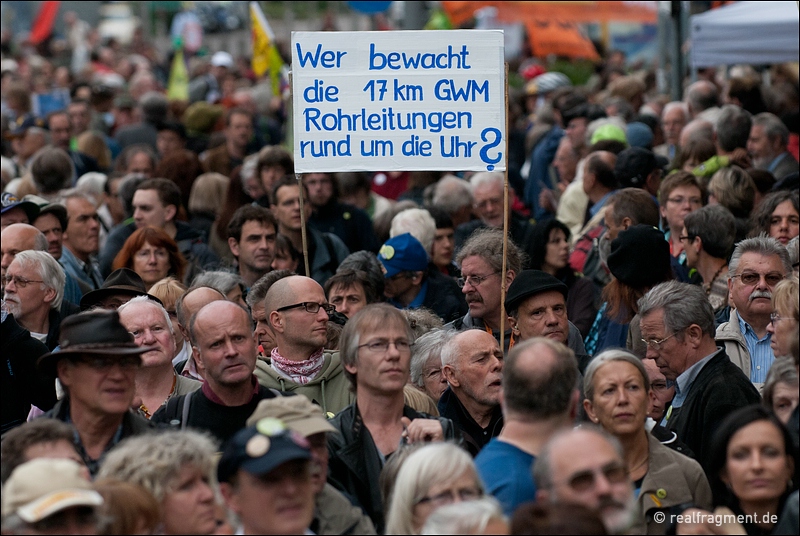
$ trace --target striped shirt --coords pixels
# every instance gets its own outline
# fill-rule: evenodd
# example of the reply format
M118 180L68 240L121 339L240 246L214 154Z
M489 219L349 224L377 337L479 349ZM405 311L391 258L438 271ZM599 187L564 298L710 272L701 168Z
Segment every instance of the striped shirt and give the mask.
M755 332L749 324L742 319L740 315L737 315L739 323L740 330L745 340L750 357L751 366L750 375L751 382L755 384L764 383L768 372L774 360L774 353L770 345L771 335L768 331L763 338L759 339Z

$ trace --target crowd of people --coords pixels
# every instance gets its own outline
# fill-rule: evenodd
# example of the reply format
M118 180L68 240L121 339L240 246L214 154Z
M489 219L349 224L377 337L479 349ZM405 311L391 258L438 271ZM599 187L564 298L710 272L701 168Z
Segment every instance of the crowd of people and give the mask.
M587 84L579 85L530 58L510 66L521 84L510 89L508 172L394 171L295 174L293 154L285 148L288 98L227 51L188 56L190 100L170 100L165 90L168 59L138 34L130 45L99 41L85 28L90 60L77 69L51 50L2 50L2 356L2 534L798 534L798 391L799 330L798 65L703 70L678 102L658 93L652 73L628 66L622 53L610 51ZM64 106L41 114L42 94L67 94ZM510 210L503 211L507 179Z

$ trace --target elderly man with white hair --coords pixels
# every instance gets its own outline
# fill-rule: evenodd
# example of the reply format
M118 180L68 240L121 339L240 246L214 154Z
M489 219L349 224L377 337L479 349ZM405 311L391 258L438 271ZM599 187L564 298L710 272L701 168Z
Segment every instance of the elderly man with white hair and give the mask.
M665 105L661 116L664 135L664 143L654 148L654 152L671 160L675 157L676 151L679 145L679 140L681 131L688 122L689 116L688 110L685 103L678 101L673 101Z
M170 317L162 305L146 296L137 296L119 307L118 311L121 323L132 336L137 346L152 348L142 355L142 364L136 373L136 392L133 405L138 405L139 414L148 419L172 397L190 393L200 388L202 384L197 380L178 375L172 365L172 360L180 349Z
M504 178L501 172L480 172L473 175L470 179L473 196L473 212L477 219L458 226L455 235L457 252L475 229L487 227L502 229L504 209L503 197L504 193ZM516 244L523 246L528 243L533 226L525 218L513 211L509 211L509 234ZM509 203L513 201L514 192L509 191Z
M9 310L14 316L18 324L28 330L33 337L43 342L52 350L57 346L60 325L62 317L59 311L63 297L66 276L63 269L48 252L31 250L17 253L15 258L8 267L5 274L4 299Z

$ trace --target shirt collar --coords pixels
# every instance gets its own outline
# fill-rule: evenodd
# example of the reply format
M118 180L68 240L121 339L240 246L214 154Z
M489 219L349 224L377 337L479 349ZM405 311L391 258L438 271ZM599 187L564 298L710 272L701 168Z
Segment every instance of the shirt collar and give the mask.
M681 374L677 378L675 383L676 393L687 394L690 387L704 366L717 354L723 350L718 346L716 351L702 359L688 368Z

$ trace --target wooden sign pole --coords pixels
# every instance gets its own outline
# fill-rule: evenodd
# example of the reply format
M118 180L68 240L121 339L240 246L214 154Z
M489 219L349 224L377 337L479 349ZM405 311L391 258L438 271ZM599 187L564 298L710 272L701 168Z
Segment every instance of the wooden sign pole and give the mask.
M505 110L506 164L504 174L504 193L503 248L501 278L501 288L500 305L501 309L500 324L500 348L504 353L504 336L506 314L504 303L507 289L506 286L508 235L509 213L509 187L508 164L509 130L509 107L508 84L508 72L509 68L508 63L505 63Z

